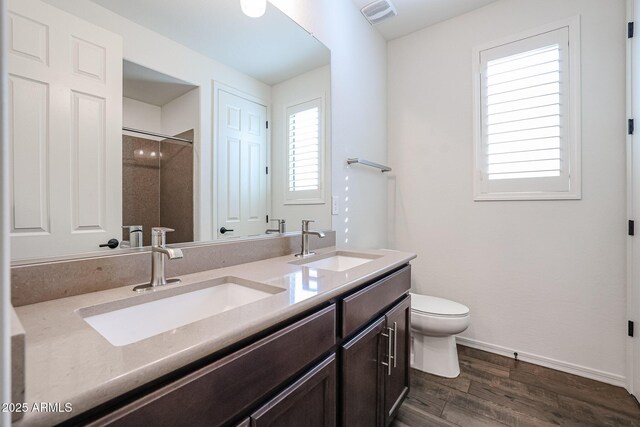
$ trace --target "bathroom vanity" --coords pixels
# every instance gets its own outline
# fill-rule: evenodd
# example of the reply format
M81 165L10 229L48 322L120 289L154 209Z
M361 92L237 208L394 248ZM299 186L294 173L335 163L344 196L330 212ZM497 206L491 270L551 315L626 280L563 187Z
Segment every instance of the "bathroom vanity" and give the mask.
M382 250L350 252L327 247L311 258L301 260L291 255L181 276L183 283L139 295L129 286L20 307L16 310L27 332L27 401L71 402L73 413L27 413L18 425L64 423L68 425L272 425L299 425L304 420L313 420L313 425L388 425L409 389L410 311L409 293L413 254ZM105 331L88 322L93 317L113 313L124 317L125 311L212 288L231 285L267 293L264 297L191 323L152 335L124 339L117 331ZM176 311L182 308L180 300L171 300ZM165 310L162 317L172 317L171 310ZM134 316L130 328L137 329Z
M11 300L24 331L24 362L25 398L28 409L15 425L230 425L299 424L300 418L321 425L388 424L408 389L410 260L416 255L388 250L336 250L333 224L346 224L340 242L385 242L385 231L360 220L365 205L370 174L356 166L346 175L342 166L332 173L331 123L331 51L272 3L260 21L243 14L238 0L153 2L152 15L137 2L42 0L9 0L9 50L11 182ZM351 181L351 188L332 194L340 180ZM277 229L268 226L277 217Z

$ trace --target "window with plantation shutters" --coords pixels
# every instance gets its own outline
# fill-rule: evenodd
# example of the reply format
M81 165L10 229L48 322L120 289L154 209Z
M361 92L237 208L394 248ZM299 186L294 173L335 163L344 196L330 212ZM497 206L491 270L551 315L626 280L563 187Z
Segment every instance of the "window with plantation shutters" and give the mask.
M577 33L568 25L477 50L478 70L477 74L475 151L476 159L475 200L544 199L580 199L579 146L578 57L576 52L572 52L570 40Z
M321 201L323 188L322 189L323 152L322 99L315 99L311 101L289 107L286 114L288 135L287 146L287 201L302 203L307 202L312 203Z

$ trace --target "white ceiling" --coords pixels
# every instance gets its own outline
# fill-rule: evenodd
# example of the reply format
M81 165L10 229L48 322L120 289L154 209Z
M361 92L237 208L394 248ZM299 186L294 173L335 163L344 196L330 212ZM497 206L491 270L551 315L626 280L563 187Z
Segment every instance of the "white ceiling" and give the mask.
M90 0L113 12L167 37L206 56L226 64L267 84L272 85L318 67L329 64L330 60L330 51L282 12L269 3L265 16L256 19L245 16L240 9L240 0ZM64 8L64 1L50 1L57 6Z
M181 80L156 71L125 60L123 63L123 96L129 98L158 106L162 106L197 87Z
M408 34L484 6L497 0L390 0L396 8L398 15L374 26L383 36L387 40L391 40ZM353 0L359 9L373 2L375 0Z

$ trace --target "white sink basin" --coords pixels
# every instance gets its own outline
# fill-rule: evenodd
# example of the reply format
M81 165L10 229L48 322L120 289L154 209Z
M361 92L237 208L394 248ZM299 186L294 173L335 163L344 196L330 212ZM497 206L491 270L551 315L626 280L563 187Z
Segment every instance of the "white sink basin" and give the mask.
M138 296L126 300L80 309L78 312L88 324L115 346L124 346L218 314L256 301L286 290L284 289L232 277L227 277L191 285L186 285Z
M311 258L290 262L293 264L310 268L342 272L372 261L381 256L367 254L343 251L337 251L310 257Z

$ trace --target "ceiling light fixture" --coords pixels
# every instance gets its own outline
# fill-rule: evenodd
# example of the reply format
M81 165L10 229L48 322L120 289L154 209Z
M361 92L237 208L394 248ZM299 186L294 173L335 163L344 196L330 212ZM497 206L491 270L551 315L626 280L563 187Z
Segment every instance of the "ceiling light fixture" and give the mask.
M267 0L240 0L241 8L244 14L250 17L255 18L261 17L266 11Z

